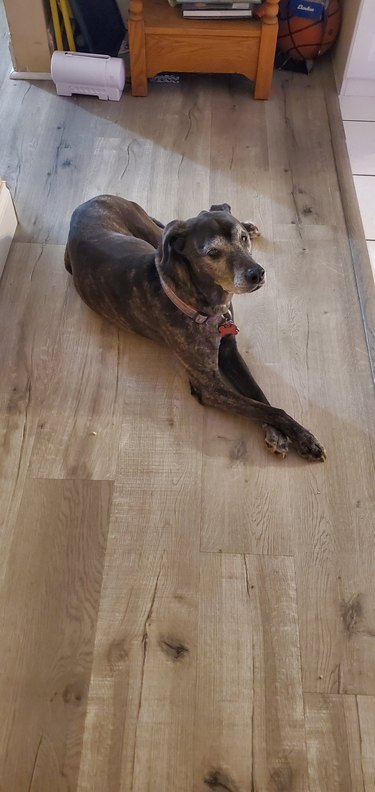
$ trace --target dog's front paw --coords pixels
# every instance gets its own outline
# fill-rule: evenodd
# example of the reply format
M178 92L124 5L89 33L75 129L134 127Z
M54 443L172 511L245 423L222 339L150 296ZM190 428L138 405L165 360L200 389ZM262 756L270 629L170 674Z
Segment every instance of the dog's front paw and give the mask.
M258 227L256 225L249 221L245 221L241 223L248 232L251 240L252 239L253 239L260 236L261 234Z
M288 439L282 432L270 425L264 423L263 427L265 431L265 442L268 449L274 454L279 457L283 459L287 456L288 450Z
M311 433L306 430L303 430L294 444L299 455L306 459L323 462L326 460L326 453L323 447Z

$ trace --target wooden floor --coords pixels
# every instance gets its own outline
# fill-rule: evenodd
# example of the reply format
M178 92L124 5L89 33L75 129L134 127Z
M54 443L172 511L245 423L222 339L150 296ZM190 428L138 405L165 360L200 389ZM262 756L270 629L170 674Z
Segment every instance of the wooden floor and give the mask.
M0 792L221 792L373 792L375 788L375 579L374 404L373 387L332 150L320 70L309 76L276 73L272 101L253 103L245 79L188 78L179 86L152 86L148 99L123 98L119 103L57 98L52 83L9 82L3 68L0 113L0 173L9 184L21 222L0 282L1 533L0 538ZM213 202L229 201L237 217L253 219L264 231L255 253L268 272L268 285L257 294L236 299L240 348L268 396L315 432L328 450L326 465L308 465L291 453L283 464L266 453L261 431L246 421L201 407L191 398L185 377L167 352L148 342L119 333L82 305L62 264L70 213L83 199L104 191L136 200L162 221L189 216Z

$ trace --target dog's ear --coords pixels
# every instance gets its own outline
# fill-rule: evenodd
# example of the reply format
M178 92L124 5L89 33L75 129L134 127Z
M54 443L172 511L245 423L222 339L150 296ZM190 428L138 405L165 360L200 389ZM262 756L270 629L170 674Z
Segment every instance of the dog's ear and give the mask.
M182 254L184 249L187 231L186 223L176 220L167 224L163 232L160 248L160 264L163 265L167 264L173 252L178 254Z
M247 221L241 221L241 224L244 228L249 234L251 239L253 239L256 237L260 236L260 232L257 226L252 223L253 222Z
M229 204L225 203L218 205L213 205L210 207L210 211L223 211L229 213L231 213L231 207Z

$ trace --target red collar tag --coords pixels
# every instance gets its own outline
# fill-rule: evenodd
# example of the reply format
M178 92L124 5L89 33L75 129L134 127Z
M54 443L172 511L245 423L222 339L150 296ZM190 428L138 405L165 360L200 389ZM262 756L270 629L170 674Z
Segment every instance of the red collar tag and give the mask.
M239 333L239 329L235 323L230 319L226 319L223 323L219 325L219 331L220 335L222 338L228 335L236 335Z

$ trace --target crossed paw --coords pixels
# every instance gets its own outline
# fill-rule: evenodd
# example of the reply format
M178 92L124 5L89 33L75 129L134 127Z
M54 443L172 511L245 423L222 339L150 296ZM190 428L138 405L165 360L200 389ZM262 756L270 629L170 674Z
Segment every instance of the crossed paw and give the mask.
M293 444L299 455L306 459L313 461L319 461L324 462L326 459L326 453L323 447L309 431L303 430L297 440ZM282 432L270 425L264 423L263 427L265 431L265 443L270 451L283 459L287 456L289 441L286 435Z

